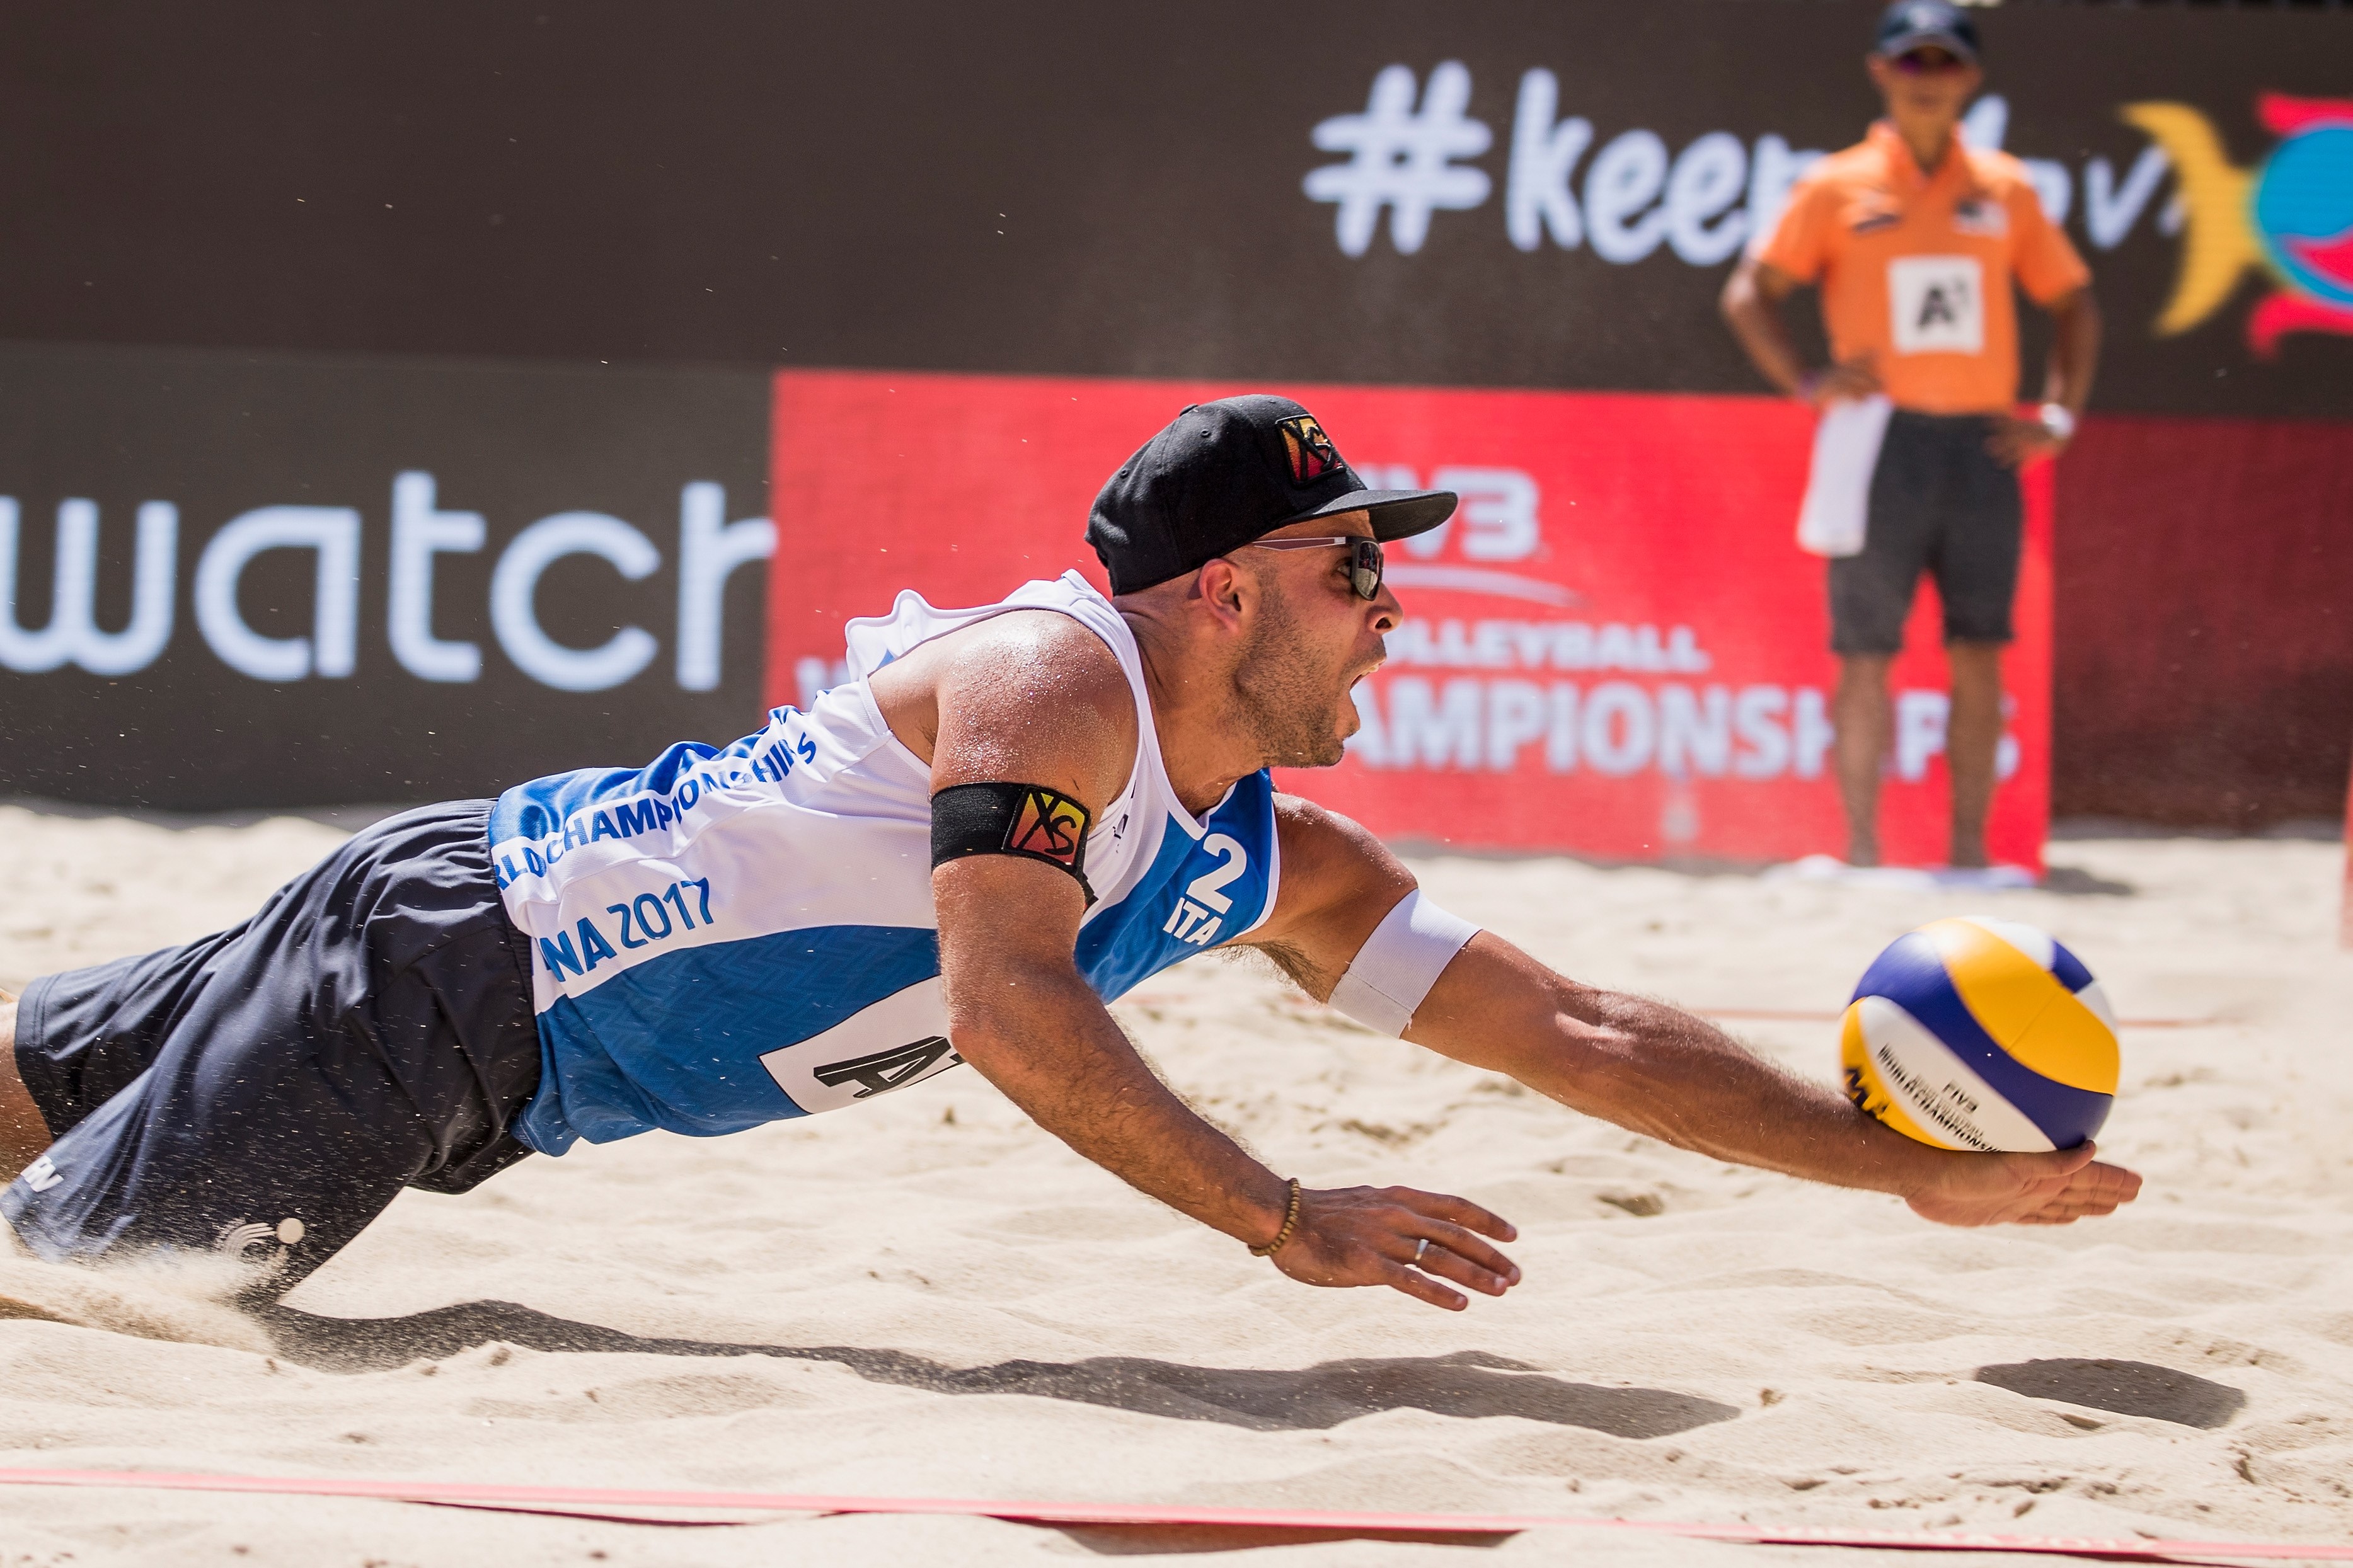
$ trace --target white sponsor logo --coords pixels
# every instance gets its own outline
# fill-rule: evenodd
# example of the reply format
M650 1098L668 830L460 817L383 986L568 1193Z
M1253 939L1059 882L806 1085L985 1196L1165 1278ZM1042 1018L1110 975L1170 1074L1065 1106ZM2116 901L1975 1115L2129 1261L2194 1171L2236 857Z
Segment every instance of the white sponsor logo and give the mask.
M1897 776L1909 784L1926 778L1930 760L1945 752L1950 700L1947 692L1923 688L1900 691L1895 701L1896 727L1894 760ZM2006 781L2017 772L2021 748L2015 735L2005 731L1998 742L1996 765L1998 779ZM2014 710L2015 700L2006 694L2001 701L2005 719Z
M1483 153L1492 141L1489 127L1463 116L1471 90L1471 74L1461 63L1449 60L1434 68L1415 109L1415 76L1409 67L1391 66L1376 76L1365 112L1328 118L1314 128L1312 140L1319 150L1353 154L1349 162L1320 168L1306 175L1304 190L1312 199L1337 204L1337 237L1342 250L1352 257L1366 253L1383 206L1389 209L1391 243L1401 255L1419 251L1435 209L1461 210L1480 205L1489 193L1490 178L1483 171L1458 166L1452 160Z
M1986 198L1970 198L1956 204L1953 226L1957 232L1980 237L1996 238L2005 237L2009 231L2008 209L1998 202Z
M274 683L352 677L358 662L364 523L353 507L273 504L239 514L209 538L195 565L192 600L198 633L221 662L248 678ZM121 631L100 631L94 605L101 520L95 501L71 498L58 504L55 562L46 624L27 627L19 504L0 495L0 669L39 674L72 663L99 675L125 676L152 665L171 642L181 518L171 501L146 501L136 510L131 612ZM512 666L559 691L601 691L636 678L658 657L659 639L643 626L621 626L594 648L569 647L545 631L536 602L543 577L559 560L596 556L628 581L641 581L661 566L662 550L637 526L604 513L567 510L532 522L503 548L491 575L490 628ZM390 503L391 563L385 621L388 647L403 669L422 681L471 683L482 673L480 646L433 634L436 557L482 552L488 529L480 513L441 509L433 474L413 469L394 478ZM719 686L724 586L735 568L772 554L775 531L768 518L726 519L723 487L697 480L681 490L675 680L682 690L707 691ZM292 550L312 555L308 635L274 637L254 628L240 605L240 584L249 565L267 553Z
M1763 683L1741 688L1608 680L1587 686L1573 681L1461 677L1435 682L1421 676L1395 676L1376 689L1365 682L1353 694L1363 723L1348 750L1371 768L1513 772L1535 756L1548 772L1620 777L1654 771L1674 777L1819 777L1833 735L1821 690Z
M35 1193L46 1192L59 1184L63 1179L48 1154L45 1153L35 1160L22 1173L22 1178Z
M1933 255L1899 257L1888 263L1888 292L1894 348L1898 354L1934 353L1978 353L1984 345L1984 282L1982 264L1976 257Z
M48 620L38 632L22 626L18 506L15 498L0 497L0 667L22 673L43 673L72 662L95 674L118 677L142 668L161 653L171 634L179 517L170 502L150 501L138 509L135 530L132 604L128 625L117 633L98 630L94 607L100 521L97 503L85 498L63 500L58 508L57 542Z
M1374 769L1513 773L1537 757L1550 773L1621 777L1654 772L1672 779L1820 777L1834 735L1823 691L1816 687L1607 679L1590 683L1512 677L1393 675L1360 684L1352 694L1364 725L1348 743L1348 753ZM1547 629L1545 623L1482 622L1475 638L1457 623L1442 623L1438 638L1394 639L1407 653L1391 663L1457 663L1502 669L1604 668L1567 662L1597 650L1579 623L1560 623L1550 643L1532 634ZM1919 783L1945 747L1948 698L1941 691L1908 689L1896 695L1895 773L1905 783ZM1603 627L1625 635L1617 649L1628 669L1670 668L1671 655L1696 663L1708 658L1688 641L1661 643L1654 627ZM1998 745L1997 776L2008 780L2019 766L2019 742L2006 732Z
M1518 82L1504 180L1504 229L1520 251L1585 248L1614 266L1638 263L1664 249L1689 266L1710 267L1728 260L1748 238L1770 232L1796 180L1823 153L1767 132L1746 139L1728 130L1709 131L1677 149L1651 129L1635 127L1604 137L1584 115L1563 114L1558 78L1542 67L1525 70ZM1335 205L1335 237L1344 255L1363 256L1373 246L1382 209L1388 210L1391 244L1401 256L1422 249L1436 213L1477 210L1493 192L1491 175L1472 163L1493 141L1488 122L1469 114L1474 84L1467 66L1450 60L1434 68L1418 97L1413 68L1393 63L1377 75L1365 111L1322 119L1310 134L1318 151L1351 153L1349 161L1313 169L1303 182L1308 198ZM2082 167L2086 236L2103 251L2122 244L2149 205L2170 165L2161 148L2146 148L2121 179L2106 157L2089 158ZM2042 207L2054 224L2064 224L2073 206L2076 174L2058 160L2021 159ZM1974 104L1961 129L1970 146L2000 151L2007 132L2008 102L1991 94ZM2160 210L2156 227L2168 236L2179 232L2184 214L2177 202ZM2007 221L1998 211L1973 220L1997 234Z
M1408 618L1386 639L1389 668L1419 666L1482 669L1625 670L1650 673L1704 674L1714 666L1713 657L1699 646L1691 627L1679 626L1662 631L1657 625L1502 619L1463 620Z
M950 1046L942 981L935 975L881 999L832 1027L808 1038L764 1053L759 1060L784 1092L806 1112L815 1113L834 1110L927 1079L963 1061Z

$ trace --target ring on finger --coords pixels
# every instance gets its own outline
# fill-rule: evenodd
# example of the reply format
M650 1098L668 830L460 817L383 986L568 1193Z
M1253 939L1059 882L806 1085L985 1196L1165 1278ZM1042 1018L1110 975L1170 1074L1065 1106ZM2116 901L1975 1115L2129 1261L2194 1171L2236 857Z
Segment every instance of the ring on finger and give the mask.
M1419 1240L1412 1259L1413 1266L1421 1266L1425 1255L1430 1245L1429 1238L1423 1237Z

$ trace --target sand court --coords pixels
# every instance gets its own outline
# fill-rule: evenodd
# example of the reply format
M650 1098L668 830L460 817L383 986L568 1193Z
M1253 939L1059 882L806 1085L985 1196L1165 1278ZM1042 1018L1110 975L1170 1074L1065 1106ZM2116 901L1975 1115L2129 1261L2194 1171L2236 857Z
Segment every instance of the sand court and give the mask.
M1388 1291L1306 1289L1071 1154L967 1069L851 1110L704 1142L658 1134L522 1164L462 1198L410 1193L336 1260L259 1320L204 1302L187 1279L0 1264L0 1292L30 1316L0 1322L0 1464L606 1486L1525 1513L2048 1534L2353 1540L2353 959L2334 947L2342 851L2316 839L2081 838L2053 846L2053 890L1948 894L1534 860L1417 859L1433 896L1579 978L1729 1012L1736 1033L1804 1072L1833 1073L1833 1013L1873 952L1905 928L1972 911L2043 924L2093 965L2128 1021L2125 1079L2103 1150L2149 1178L2142 1201L2113 1218L2058 1229L1943 1230L1882 1199L1721 1165L1581 1118L1507 1083L1360 1029L1248 963L1207 957L1151 980L1115 1011L1167 1078L1272 1164L1318 1185L1395 1182L1464 1194L1518 1223L1522 1288L1451 1316ZM1671 1563L1918 1559L1543 1531L1464 1542L1345 1540L1295 1544L948 1518L791 1518L692 1531L369 1501L20 1489L0 1497L7 1562L139 1563L1008 1562L1201 1551L1293 1563L1581 1558ZM167 823L1 806L0 984L194 936L237 919L354 825L292 819Z

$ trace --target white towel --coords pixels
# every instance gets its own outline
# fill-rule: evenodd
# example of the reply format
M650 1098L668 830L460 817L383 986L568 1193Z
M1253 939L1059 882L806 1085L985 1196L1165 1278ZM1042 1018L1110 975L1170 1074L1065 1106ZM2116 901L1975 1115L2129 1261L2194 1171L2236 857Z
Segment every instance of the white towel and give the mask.
M1870 488L1893 405L1887 395L1875 394L1862 399L1833 402L1820 416L1816 431L1808 486L1797 528L1799 548L1827 558L1857 555L1865 546Z

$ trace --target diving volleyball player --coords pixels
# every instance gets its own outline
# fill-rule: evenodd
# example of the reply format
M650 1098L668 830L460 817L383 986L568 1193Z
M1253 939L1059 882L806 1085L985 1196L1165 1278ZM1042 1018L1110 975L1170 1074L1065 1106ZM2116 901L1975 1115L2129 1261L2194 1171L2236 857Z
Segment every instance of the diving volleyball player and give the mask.
M1518 1283L1507 1221L1464 1198L1399 1188L1308 1189L1261 1163L1157 1079L1105 1007L1145 977L1206 949L1255 947L1310 994L1373 1028L1517 1080L1574 1110L1716 1158L1897 1196L1943 1224L2067 1223L2131 1200L2140 1180L2079 1150L2042 1154L1951 1153L1911 1141L1672 1006L1577 984L1435 905L1385 847L1351 822L1272 788L1268 767L1332 765L1358 721L1350 698L1401 614L1382 579L1382 544L1443 523L1452 494L1366 490L1307 411L1276 396L1244 396L1187 408L1105 483L1087 529L1114 590L1106 599L1073 572L981 608L940 610L904 592L888 616L848 626L849 680L726 749L680 743L645 768L574 772L390 818L356 836L237 927L182 947L37 979L0 1021L0 1156L21 1167L0 1207L24 1245L51 1261L199 1249L244 1259L257 1297L286 1290L346 1244L406 1185L459 1193L522 1157L661 1129L703 1136L851 1105L969 1063L1044 1128L1108 1171L1316 1286L1385 1285L1447 1309Z

